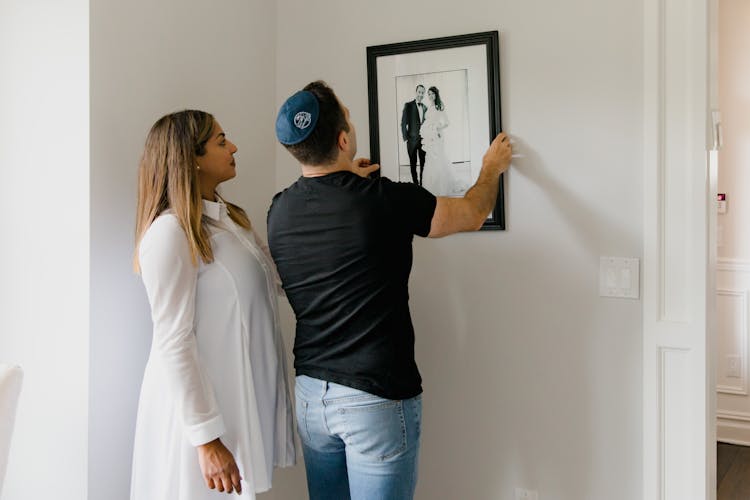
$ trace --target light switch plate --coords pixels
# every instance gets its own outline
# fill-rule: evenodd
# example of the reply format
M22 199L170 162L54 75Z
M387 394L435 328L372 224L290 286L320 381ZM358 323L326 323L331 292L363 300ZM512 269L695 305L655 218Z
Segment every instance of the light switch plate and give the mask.
M600 257L600 296L608 297L638 299L640 290L639 277L639 259L635 258L613 257Z

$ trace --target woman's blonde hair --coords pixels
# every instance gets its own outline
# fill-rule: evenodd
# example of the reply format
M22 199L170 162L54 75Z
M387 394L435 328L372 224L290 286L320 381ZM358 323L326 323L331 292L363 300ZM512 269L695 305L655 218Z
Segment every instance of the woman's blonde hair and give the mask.
M148 134L138 173L138 193L136 223L134 269L140 273L138 251L141 240L152 222L167 209L172 209L188 239L194 263L198 264L198 257L207 263L213 261L213 254L207 229L202 219L202 205L196 158L205 154L205 147L212 134L215 121L211 114L196 110L186 110L164 116L155 123ZM250 222L245 212L236 205L226 203L230 218L240 226L250 230Z

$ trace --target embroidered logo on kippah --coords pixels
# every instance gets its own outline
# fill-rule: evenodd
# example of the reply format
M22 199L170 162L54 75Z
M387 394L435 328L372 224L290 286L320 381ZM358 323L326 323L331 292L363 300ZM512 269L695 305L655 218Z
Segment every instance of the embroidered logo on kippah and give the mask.
M304 129L310 126L311 122L311 113L304 111L300 111L295 115L294 120L294 125L300 129Z

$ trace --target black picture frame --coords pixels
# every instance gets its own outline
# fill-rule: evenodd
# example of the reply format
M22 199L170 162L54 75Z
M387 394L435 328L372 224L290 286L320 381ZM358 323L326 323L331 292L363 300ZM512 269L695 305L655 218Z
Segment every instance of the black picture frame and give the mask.
M379 89L379 81L392 76L396 79L403 75L410 76L408 65L406 70L402 67L391 75L378 75L378 63L389 57L422 53L417 56L429 58L431 52L437 59L438 53L433 52L448 49L474 48L485 51L486 77L486 121L488 133L484 151L501 130L501 107L499 49L499 31L489 31L477 33L371 46L367 47L367 65L369 109L370 158L373 163L381 163L383 148L387 146L392 152L394 144L399 140L397 131L395 135L388 133L392 138L381 137L381 129L385 121L381 111L386 108L380 100L387 89ZM481 230L505 230L504 185L504 176L501 175L496 205ZM483 83L477 81L472 83L471 88L467 82L467 101L477 94L468 90ZM400 161L396 161L397 174L402 166ZM482 116L471 118L472 122L482 120ZM389 174L381 164L381 171L385 175ZM460 60L462 52L456 52L456 58ZM437 74L451 71L442 68ZM480 136L470 140L481 141ZM468 76L471 70L464 70ZM442 52L439 54L452 54L449 52ZM387 121L392 121L392 114ZM482 125L476 129L484 129ZM399 143L394 148L399 149ZM469 167L470 173L474 171ZM473 71L478 74L482 72Z

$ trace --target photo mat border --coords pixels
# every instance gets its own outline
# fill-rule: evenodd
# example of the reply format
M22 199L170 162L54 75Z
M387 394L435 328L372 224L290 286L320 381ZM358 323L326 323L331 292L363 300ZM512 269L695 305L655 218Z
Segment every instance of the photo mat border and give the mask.
M501 120L499 52L499 31L489 31L477 33L371 46L366 47L370 138L370 160L374 163L380 163L379 110L377 80L377 58L402 54L481 45L486 48L489 131L488 145L502 131ZM481 230L505 230L504 185L504 174L501 174L496 205Z

